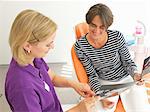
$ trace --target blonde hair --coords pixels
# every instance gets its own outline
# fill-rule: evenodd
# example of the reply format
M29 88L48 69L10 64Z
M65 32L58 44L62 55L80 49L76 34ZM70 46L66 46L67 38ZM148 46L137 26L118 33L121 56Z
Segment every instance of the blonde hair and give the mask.
M26 65L27 63L27 52L24 50L23 45L26 42L28 42L32 44L35 44L48 38L49 37L56 31L57 27L56 23L51 20L51 19L36 11L27 9L18 14L18 15L15 19L12 25L11 32L10 30L9 42L13 57L20 65Z

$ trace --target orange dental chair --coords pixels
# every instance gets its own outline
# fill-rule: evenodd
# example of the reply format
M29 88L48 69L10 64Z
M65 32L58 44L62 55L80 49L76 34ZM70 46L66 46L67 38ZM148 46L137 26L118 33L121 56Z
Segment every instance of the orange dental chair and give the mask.
M73 63L77 77L79 81L80 82L84 83L88 83L88 78L85 70L83 66L78 58L74 49L74 45L71 50L71 52ZM88 32L88 24L86 23L81 23L77 25L76 24L75 29L76 39L78 39L83 36ZM125 110L123 106L120 98L119 98L115 112L125 112Z

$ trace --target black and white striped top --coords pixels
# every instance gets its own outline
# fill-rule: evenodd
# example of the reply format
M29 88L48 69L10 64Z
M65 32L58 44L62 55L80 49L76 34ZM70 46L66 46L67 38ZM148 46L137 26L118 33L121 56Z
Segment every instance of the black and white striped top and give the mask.
M75 42L75 50L79 58L86 70L86 72L89 78L89 83L91 87L95 92L96 93L101 93L102 91L100 88L101 84L99 80L100 79L111 81L118 81L124 78L129 75L131 75L133 78L134 73L137 69L135 64L132 60L128 50L126 44L125 40L122 34L118 31L109 30L107 31L108 35L108 40L105 45L101 48L95 48L87 42L86 35Z

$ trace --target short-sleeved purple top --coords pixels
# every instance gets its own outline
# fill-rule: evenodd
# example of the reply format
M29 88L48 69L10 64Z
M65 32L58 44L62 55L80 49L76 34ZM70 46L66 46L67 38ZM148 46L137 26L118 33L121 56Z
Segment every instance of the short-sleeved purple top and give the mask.
M37 58L34 59L34 63L35 67L34 67L31 65L30 64L26 66L21 66L12 58L7 74L5 84L5 92L6 98L9 104L12 111L15 112L62 112L62 108L55 92L54 87L49 76L47 72L49 68L45 62L42 58L37 59Z

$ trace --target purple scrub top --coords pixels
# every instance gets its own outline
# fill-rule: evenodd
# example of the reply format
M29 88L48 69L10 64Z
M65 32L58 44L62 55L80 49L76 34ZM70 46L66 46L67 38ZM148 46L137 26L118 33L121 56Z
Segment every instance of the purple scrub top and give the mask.
M54 87L49 76L47 72L49 68L45 62L42 58L37 59L37 58L34 59L34 63L35 67L34 67L31 65L30 64L26 66L21 66L12 58L7 74L5 84L5 92L6 98L9 104L12 111L15 112L63 112L62 108L55 92Z

